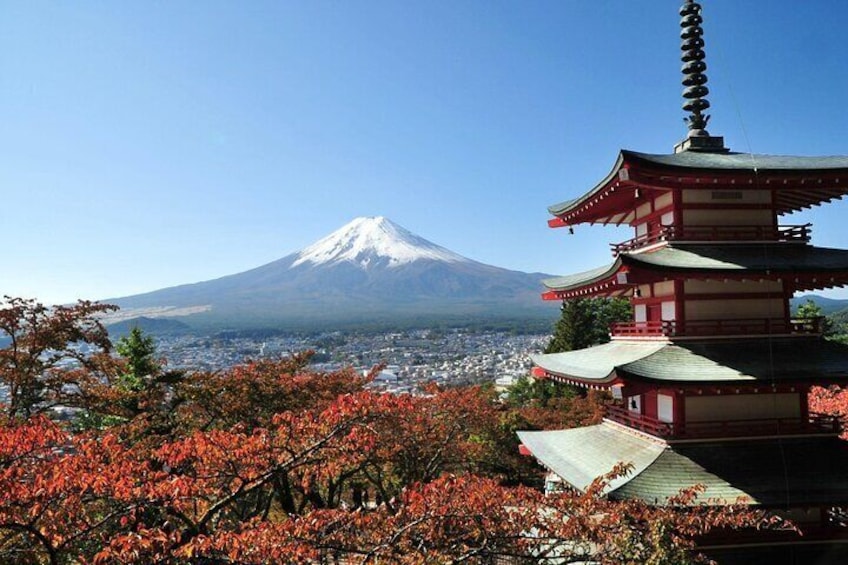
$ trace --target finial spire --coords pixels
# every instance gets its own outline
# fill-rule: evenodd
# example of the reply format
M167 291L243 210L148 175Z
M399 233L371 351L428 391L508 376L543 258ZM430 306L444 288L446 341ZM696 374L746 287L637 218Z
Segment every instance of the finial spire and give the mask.
M686 119L689 129L689 137L697 136L701 137L709 135L706 129L710 116L701 113L710 107L709 101L705 98L709 91L706 85L708 79L704 73L706 69L704 47L701 11L701 5L693 0L686 0L680 9L681 21L681 45L683 66L682 71L684 76L682 82L685 88L682 95L686 100L683 105L683 109L691 114Z
M723 144L723 138L710 136L706 129L710 116L702 113L711 106L706 97L709 91L706 85L708 79L704 73L706 69L702 23L701 5L693 0L685 0L679 12L681 16L681 38L683 85L684 85L683 96L685 100L682 107L689 114L685 119L689 127L688 137L675 148L676 152L688 150L705 151L726 151Z

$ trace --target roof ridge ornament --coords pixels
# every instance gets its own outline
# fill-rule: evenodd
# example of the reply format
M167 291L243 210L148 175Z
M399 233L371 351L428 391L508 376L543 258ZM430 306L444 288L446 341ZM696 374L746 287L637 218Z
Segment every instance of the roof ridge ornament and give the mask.
M687 138L675 147L675 152L687 151L722 152L727 151L723 143L723 138L710 136L706 129L711 116L702 113L711 106L706 97L708 93L705 58L701 10L701 5L693 0L685 0L679 11L681 18L681 38L683 85L683 96L685 100L682 107L690 115L683 119L688 123L689 132Z

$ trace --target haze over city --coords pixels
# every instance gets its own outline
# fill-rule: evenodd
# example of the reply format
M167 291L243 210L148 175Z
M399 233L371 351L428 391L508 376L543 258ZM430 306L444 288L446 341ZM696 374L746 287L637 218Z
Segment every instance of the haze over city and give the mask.
M678 0L611 2L424 2L79 3L3 2L0 119L0 178L5 194L0 219L8 238L0 292L54 302L124 296L244 271L301 249L358 216L384 215L437 244L478 261L527 272L566 273L596 267L610 242L630 238L630 230L580 228L574 236L547 227L547 206L579 195L602 178L621 147L665 154L685 135L676 34L655 31L676 29ZM724 136L730 149L752 153L822 155L846 153L842 94L846 89L843 30L848 4L834 0L747 2L712 0L705 7L712 133ZM846 202L787 218L786 223L813 221L813 243L823 247L844 246Z

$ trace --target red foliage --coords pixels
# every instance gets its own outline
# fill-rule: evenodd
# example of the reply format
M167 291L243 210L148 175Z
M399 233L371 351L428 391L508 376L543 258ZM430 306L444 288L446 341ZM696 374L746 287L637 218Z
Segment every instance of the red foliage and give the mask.
M584 494L567 493L549 497L525 486L505 486L526 476L529 459L519 459L514 431L519 426L545 427L593 423L602 405L595 397L557 400L544 408L511 409L483 388L429 389L421 396L397 396L364 391L365 380L350 371L318 373L308 370L306 355L283 361L252 363L219 373L190 375L174 382L158 381L114 394L107 385L116 365L81 354L74 370L61 369L58 361L77 354L69 340L81 338L108 350L93 315L104 308L88 304L50 310L30 301L8 300L0 320L15 337L0 359L0 377L7 383L25 383L0 429L0 561L20 563L179 563L206 559L218 563L311 562L333 554L355 562L413 564L458 562L501 555L527 555L586 558L603 563L688 560L693 537L717 527L756 527L780 525L744 508L690 507L698 488L683 493L666 507L655 508L636 501L614 502L602 496L604 477ZM56 383L77 383L76 399L107 411L110 399L124 406L122 426L75 434L40 416L19 417L43 410L53 398L50 376L60 375Z
M848 388L836 386L829 387L812 387L809 392L808 399L810 411L813 412L835 416L840 420L843 429L842 438L848 440Z
M109 354L111 347L107 332L96 316L116 307L80 300L76 305L48 307L34 300L4 296L0 304L0 336L10 339L9 345L0 350L0 382L8 387L9 403L5 410L10 418L25 417L46 411L56 404L74 404L68 393L78 389L81 379L87 380L112 366ZM87 345L90 351L84 351L79 345Z

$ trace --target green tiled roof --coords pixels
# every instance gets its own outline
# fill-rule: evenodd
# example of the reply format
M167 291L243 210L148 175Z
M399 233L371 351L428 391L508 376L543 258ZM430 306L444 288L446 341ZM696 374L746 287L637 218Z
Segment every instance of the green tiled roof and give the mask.
M848 250L816 247L808 245L782 244L772 244L742 245L732 244L721 245L671 244L651 252L623 254L622 260L625 264L681 270L738 271L742 270L757 271L802 272L806 271L827 272L842 272L848 270Z
M534 364L553 374L589 383L606 384L617 376L636 377L647 380L680 383L792 381L798 379L813 379L826 381L843 381L848 379L848 345L816 338L777 338L724 341L680 342L672 343L615 341L595 347L561 353L530 356Z
M579 286L608 277L615 273L621 264L618 260L616 262L608 265L587 271L575 274L545 279L542 282L545 287L552 289L561 289Z
M642 161L672 167L723 170L752 170L756 168L759 171L807 171L848 169L848 156L794 156L768 155L730 152L726 153L715 153L687 151L671 154L650 154L624 150L621 152L626 161Z
M774 438L758 440L680 444L672 444L647 468L610 494L616 498L639 498L651 503L660 503L684 488L698 484L704 485L707 490L698 498L704 502L717 504L732 503L742 496L757 504L783 507L797 505L824 503L837 505L848 501L848 442L834 438Z
M606 492L614 490L632 479L634 475L642 472L662 454L665 449L665 444L634 434L620 431L616 424L605 423L598 425L564 430L548 431L523 431L517 432L521 442L540 462L575 488L582 490L588 488L594 479L611 471L616 464L623 462L633 464L633 473L616 479L608 485Z
M785 338L781 339L756 339L740 341L686 342L667 345L655 353L620 366L620 371L625 374L653 380L684 382L770 381L790 381L796 379L848 380L848 345L816 338Z
M822 503L840 504L848 501L848 443L833 437L787 438L771 438L756 440L668 444L647 438L616 424L606 422L599 425L573 429L544 432L518 432L520 440L540 462L575 488L585 490L594 478L609 472L617 462L631 463L634 469L628 476L618 479L609 485L607 492L611 498L637 498L659 505L683 489L700 484L707 488L698 500L708 504L729 504L743 497L750 503L774 506L785 506Z
M848 250L816 247L802 244L791 244L774 243L757 245L729 244L700 245L696 244L670 244L653 251L621 254L616 261L608 265L580 273L543 280L543 285L552 290L569 290L611 277L624 265L646 269L679 272L712 272L718 274L738 274L744 271L761 274L770 273L793 273L797 272L836 273L848 272Z
M668 346L665 342L634 342L614 341L608 343L583 349L559 353L531 355L531 360L537 365L555 374L600 382L606 382L612 379L617 368L650 356Z
M560 215L604 189L616 176L624 163L644 163L677 169L697 169L719 171L756 171L760 173L814 172L812 171L833 172L844 170L848 173L848 156L795 156L763 155L743 153L715 153L687 151L671 154L651 154L621 150L610 172L594 187L580 197L555 204L547 208L552 215ZM819 202L820 198L813 198L810 203ZM774 186L774 190L781 190L780 186Z

